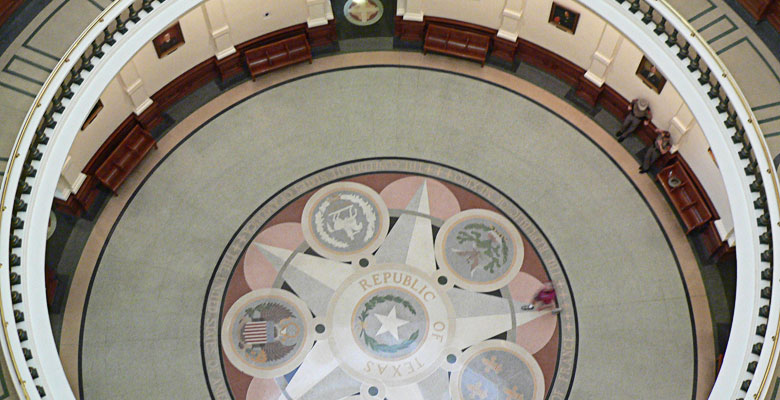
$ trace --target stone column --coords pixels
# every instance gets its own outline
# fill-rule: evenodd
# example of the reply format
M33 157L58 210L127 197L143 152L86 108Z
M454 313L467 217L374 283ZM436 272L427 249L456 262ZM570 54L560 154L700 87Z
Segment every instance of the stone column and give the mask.
M591 58L591 64L587 71L579 80L576 91L576 94L592 106L595 106L602 91L606 76L623 40L623 35L610 25L606 23L597 47Z
M218 61L236 52L230 33L230 28L226 17L222 0L208 0L202 4L203 12L211 35L215 45L215 55Z
M327 25L328 23L328 14L330 2L327 0L306 0L307 8L308 9L307 26L310 28L318 26Z
M519 35L520 23L524 10L525 4L525 0L507 0L506 4L502 12L502 18L500 27L497 34L498 37L505 39L511 42L515 42Z

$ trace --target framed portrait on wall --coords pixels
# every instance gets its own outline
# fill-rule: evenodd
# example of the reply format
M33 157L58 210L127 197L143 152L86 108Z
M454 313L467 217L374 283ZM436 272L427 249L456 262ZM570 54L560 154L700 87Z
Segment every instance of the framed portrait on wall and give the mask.
M185 42L181 29L179 22L166 29L153 39L153 44L159 59L162 58L170 54L184 44Z
M558 28L571 34L574 34L576 30L580 14L564 7L556 3L553 3L548 22L554 25Z
M86 119L82 125L81 129L82 131L88 127L94 120L102 109L103 109L103 104L102 102L99 98L97 102L90 111Z
M657 93L661 92L666 82L666 80L651 62L644 55L638 67L636 74L645 84Z

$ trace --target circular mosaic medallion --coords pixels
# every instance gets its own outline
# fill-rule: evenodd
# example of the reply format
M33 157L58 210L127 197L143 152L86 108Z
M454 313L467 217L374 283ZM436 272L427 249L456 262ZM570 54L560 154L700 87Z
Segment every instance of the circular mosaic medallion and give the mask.
M301 221L304 236L308 244L321 255L336 260L350 260L357 254L374 252L388 233L389 223L389 213L379 194L367 186L351 182L341 182L324 187L316 192L305 205Z
M360 26L366 26L371 25L379 21L383 14L383 4L378 0L349 0L345 3L344 10L345 18L352 24Z
M222 326L222 346L229 360L240 370L255 377L266 378L279 376L289 372L299 365L313 341L313 336L309 331L312 326L312 319L305 304L289 292L277 289L262 289L248 293L236 301L227 313Z
M446 220L436 237L436 259L443 271L459 286L476 291L488 292L501 288L513 280L519 271L523 261L523 245L521 236L515 227L505 217L487 210L475 209L462 212Z
M260 400L349 398L356 395L365 400L462 397L480 399L484 389L474 385L507 384L499 391L487 391L486 399L518 395L529 399L546 392L549 398L565 398L572 383L577 346L577 326L574 305L563 269L547 239L515 203L479 179L446 166L418 160L376 159L340 164L302 178L267 200L242 226L227 247L212 278L204 308L202 338L204 364L212 397L221 400L252 398ZM561 313L522 309L549 280L554 283ZM502 372L494 377L475 375L481 362L473 349L486 349L486 360L503 363Z
M411 267L404 265L385 264L359 272L347 280L338 290L328 309L327 324L333 328L330 338L331 350L346 371L358 380L369 382L381 382L390 387L422 380L438 367L443 358L442 354L450 341L454 326L451 320L453 310L448 298L428 276Z
M386 359L396 359L401 358L415 351L427 333L428 321L426 309L408 290L396 288L378 290L370 293L359 301L353 317L353 332L354 338L364 351L374 356ZM400 282L402 273L396 273Z
M463 354L454 374L454 379L450 379L450 394L454 400L480 400L495 399L518 400L540 400L544 398L544 376L539 365L530 353L520 346L509 342L497 340L491 340L479 344L469 349Z

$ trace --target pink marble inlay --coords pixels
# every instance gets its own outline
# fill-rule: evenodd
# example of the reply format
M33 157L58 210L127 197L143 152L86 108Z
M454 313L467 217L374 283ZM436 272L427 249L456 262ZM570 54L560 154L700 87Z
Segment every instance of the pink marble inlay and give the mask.
M273 379L266 379L254 378L251 382L247 391L246 400L264 400L277 399L282 393Z
M388 209L405 209L425 179L427 181L430 215L444 220L460 212L460 205L454 194L445 186L437 180L416 176L399 179L389 184L379 193L387 205Z
M533 354L542 349L551 339L555 331L557 324L557 315L547 314L517 328L517 343ZM531 303L536 292L543 287L543 283L534 277L524 272L519 272L518 275L508 286L512 297L515 301L525 303Z
M267 245L286 249L291 251L297 248L304 240L300 222L289 222L275 225L264 230L256 236L252 243L247 249L244 261L244 273L247 283L252 290L271 287L277 275L276 269L255 245L255 243L261 243Z

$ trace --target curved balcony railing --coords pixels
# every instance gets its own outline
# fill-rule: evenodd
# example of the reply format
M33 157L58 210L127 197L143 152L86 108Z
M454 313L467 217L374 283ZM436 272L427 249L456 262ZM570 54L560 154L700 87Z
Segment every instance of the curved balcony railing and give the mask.
M96 19L71 47L46 81L25 119L6 170L2 188L0 222L0 317L3 333L0 337L16 391L26 399L49 398L74 399L61 365L52 336L45 300L44 267L45 232L57 182L66 157L84 119L107 85L136 52L166 26L179 18L204 0L117 0ZM711 395L713 399L745 397L763 398L778 360L777 336L780 307L771 286L775 256L772 251L778 232L780 193L770 154L748 104L731 76L713 51L677 13L661 0L579 0L582 4L594 11L632 40L664 73L681 95L705 133L722 173L735 226L738 268L737 301L731 336L723 367Z
M0 316L4 333L0 336L15 391L25 399L51 398L58 399L75 399L62 367L52 335L46 302L44 278L44 253L48 220L59 175L73 141L89 111L108 84L132 56L158 32L204 0L117 0L99 15L78 38L55 67L38 94L24 121L7 165L0 196L1 211L0 216Z
M604 2L580 0L586 5L614 25L639 46L664 73L668 75L699 123L712 149L722 174L732 214L737 248L737 288L735 310L727 349L720 372L710 395L711 399L764 398L778 362L777 336L780 320L779 294L772 287L776 256L772 252L778 236L780 217L780 194L777 177L767 145L749 105L729 71L703 38L673 9L664 0L615 0ZM628 16L632 24L618 24L619 16Z

